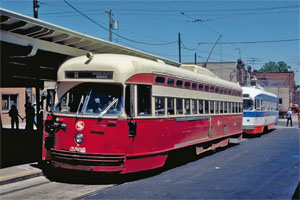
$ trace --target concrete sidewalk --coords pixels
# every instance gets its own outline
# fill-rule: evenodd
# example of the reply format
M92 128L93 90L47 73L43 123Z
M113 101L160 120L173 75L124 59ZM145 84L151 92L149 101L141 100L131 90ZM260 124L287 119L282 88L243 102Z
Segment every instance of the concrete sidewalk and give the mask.
M11 167L0 169L0 185L2 185L19 181L25 180L31 178L37 177L43 175L42 170L38 168L38 164L36 163L32 163L34 164L25 164Z

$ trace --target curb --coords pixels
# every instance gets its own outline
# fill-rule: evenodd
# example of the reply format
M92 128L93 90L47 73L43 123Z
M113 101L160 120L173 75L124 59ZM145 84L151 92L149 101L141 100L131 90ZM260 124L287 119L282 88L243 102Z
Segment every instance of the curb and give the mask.
M41 170L35 169L28 172L22 172L5 176L4 177L0 177L0 185L3 185L16 182L19 181L26 180L32 178L38 177L43 175L43 172Z

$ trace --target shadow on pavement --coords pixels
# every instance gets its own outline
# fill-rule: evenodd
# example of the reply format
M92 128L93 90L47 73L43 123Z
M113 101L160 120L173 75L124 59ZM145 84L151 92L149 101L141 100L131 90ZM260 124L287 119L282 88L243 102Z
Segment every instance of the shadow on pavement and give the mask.
M71 170L59 169L55 169L49 166L43 167L43 173L49 180L57 182L77 184L96 184L100 185L107 184L121 184L126 182L130 182L155 176L169 170L179 167L206 157L235 146L240 144L229 144L228 146L219 148L205 152L199 155L196 155L195 148L186 148L178 150L173 151L168 157L166 162L164 166L160 168L151 170L133 173L125 174L111 173L91 172Z
M37 131L33 131L29 132L22 129L14 130L2 128L0 135L0 168L4 168L13 166L18 165L30 163L39 161L41 157L42 141L42 136L39 135Z

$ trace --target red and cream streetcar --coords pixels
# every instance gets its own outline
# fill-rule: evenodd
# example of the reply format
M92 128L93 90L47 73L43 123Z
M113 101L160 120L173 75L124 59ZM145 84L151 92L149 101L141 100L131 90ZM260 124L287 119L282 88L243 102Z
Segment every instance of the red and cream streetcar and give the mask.
M226 146L232 137L240 138L242 131L242 88L237 84L220 79L207 69L192 65L182 65L178 67L166 64L159 60L155 61L127 55L109 54L83 56L71 59L62 64L58 72L56 94L57 101L53 114L47 118L44 135L44 142L43 159L53 167L77 170L128 173L157 168L163 166L170 152L178 149L192 146L198 154L205 151L219 147Z

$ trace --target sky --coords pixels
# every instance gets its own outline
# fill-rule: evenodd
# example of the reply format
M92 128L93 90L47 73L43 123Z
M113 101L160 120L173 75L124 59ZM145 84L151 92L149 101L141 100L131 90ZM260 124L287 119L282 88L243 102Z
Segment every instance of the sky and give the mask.
M299 22L300 1L286 0L279 1L275 0L234 0L230 1L222 0L188 0L184 1L178 0L101 0L39 0L38 19L75 31L109 41L109 16L105 11L112 10L114 20L118 21L118 29L113 30L113 38L112 42L172 60L179 62L179 53L178 36L180 32L181 44L181 62L194 62L196 53L197 62L204 62L209 58L208 62L236 62L239 57L248 65L255 69L259 69L266 63L270 61L278 62L283 61L289 65L295 73L295 81L300 85L299 69L300 65L300 49ZM29 16L33 16L33 0L0 0L0 7Z

